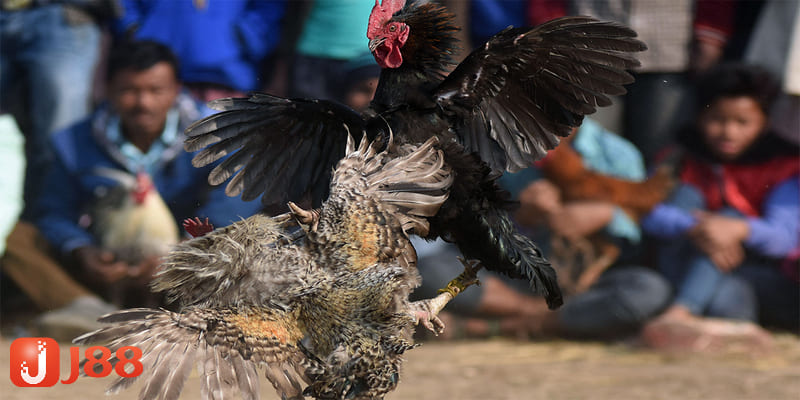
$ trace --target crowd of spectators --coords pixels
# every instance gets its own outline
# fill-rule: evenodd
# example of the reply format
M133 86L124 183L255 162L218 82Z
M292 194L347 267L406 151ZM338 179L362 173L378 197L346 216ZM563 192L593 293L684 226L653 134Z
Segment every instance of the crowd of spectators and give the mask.
M568 297L563 307L553 313L521 283L482 271L482 284L458 296L444 314L447 338L502 335L519 338L560 337L616 340L634 338L651 347L699 350L730 341L743 341L757 349L770 346L770 328L800 331L800 8L799 2L775 0L442 0L457 16L464 55L506 26L532 26L563 15L589 15L631 26L648 46L627 93L593 116L541 162L499 181L518 202L514 222L538 242L555 266ZM185 217L209 217L218 227L261 210L258 202L244 202L206 184L207 169L195 169L182 147L184 127L211 112L203 104L209 100L262 91L281 96L333 99L359 110L367 108L381 72L367 48L366 25L374 0L2 0L0 18L0 160L4 168L0 242L4 312L24 297L41 313L34 322L42 335L67 337L94 327L97 316L120 307L164 305L147 292L147 284L167 246L186 237L177 228ZM462 269L453 246L443 241L415 240L424 284L416 294L426 298ZM157 236L138 224L144 212L163 222L163 247L139 241L142 236ZM130 259L120 242L156 250Z

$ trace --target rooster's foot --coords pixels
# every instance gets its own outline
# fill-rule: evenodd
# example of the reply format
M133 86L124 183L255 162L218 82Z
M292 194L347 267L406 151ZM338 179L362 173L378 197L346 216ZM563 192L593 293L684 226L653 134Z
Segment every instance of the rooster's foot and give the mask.
M188 233L193 237L197 237L202 236L214 230L213 226L206 217L204 221L202 221L197 217L192 218L194 219L189 218L185 219L182 224L187 233Z
M478 261L474 260L468 261L458 256L459 261L464 265L465 271L453 280L444 288L439 290L439 295L433 298L414 302L411 304L414 323L421 324L432 332L437 335L444 331L445 325L438 316L442 309L457 295L470 286L481 284L477 278L477 273L482 267Z
M439 316L428 310L423 309L429 307L431 301L436 299L429 299L415 302L415 304L420 308L412 312L415 324L421 324L435 335L438 335L444 331L444 323L439 317Z

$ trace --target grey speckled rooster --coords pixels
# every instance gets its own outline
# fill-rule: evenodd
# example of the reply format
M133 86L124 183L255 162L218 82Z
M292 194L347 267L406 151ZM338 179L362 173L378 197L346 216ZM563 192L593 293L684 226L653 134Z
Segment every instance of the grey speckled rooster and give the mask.
M264 368L267 377L282 398L355 399L378 399L397 386L402 353L414 346L410 338L411 327L419 320L432 329L442 328L435 315L454 294L475 279L470 267L451 290L426 301L410 303L407 296L419 283L414 250L406 235L427 233L427 218L435 214L447 197L452 178L434 138L419 146L388 146L393 156L375 150L385 146L363 139L356 150L349 139L346 154L333 173L330 196L319 210L306 211L290 203L291 213L275 217L257 215L177 245L167 256L152 288L181 303L180 312L146 309L123 310L100 319L113 325L78 337L76 343L106 342L113 351L123 346L138 346L144 352L141 399L176 399L195 364L199 366L204 399L258 398L258 370ZM132 384L137 378L119 378L107 391L114 394Z

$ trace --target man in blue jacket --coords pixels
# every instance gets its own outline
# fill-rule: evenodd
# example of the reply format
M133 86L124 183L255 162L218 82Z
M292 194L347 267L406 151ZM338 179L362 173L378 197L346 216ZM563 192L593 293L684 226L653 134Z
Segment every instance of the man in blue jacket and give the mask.
M205 100L223 97L240 97L246 92L263 90L266 84L262 71L263 64L275 51L281 40L282 21L287 1L283 0L121 0L122 14L111 27L118 37L128 36L141 40L153 40L166 45L176 54L181 61L179 72L181 79L196 97Z
M204 116L202 107L182 92L177 76L177 60L168 48L155 42L128 42L114 47L108 62L108 104L100 107L89 118L54 135L52 142L55 160L45 180L46 185L35 206L35 225L48 244L48 251L58 263L31 262L31 248L36 247L36 231L31 227L16 227L16 237L8 240L16 249L10 249L3 263L4 269L41 309L59 309L46 314L40 321L79 322L71 312L76 311L89 320L110 308L101 304L93 292L126 306L140 305L161 254L141 250L145 256L131 261L105 247L108 231L126 229L128 226L111 226L99 231L93 227L102 222L85 216L96 216L101 197L120 185L120 175L145 186L129 190L136 202L143 203L159 196L166 205L161 221L167 231L177 234L176 225L187 217L208 217L215 226L223 226L257 212L261 204L225 196L223 189L212 189L207 182L208 168L198 169L190 165L193 155L183 150L183 130L194 121ZM137 214L121 224L138 224L143 217ZM157 195L146 200L151 192Z

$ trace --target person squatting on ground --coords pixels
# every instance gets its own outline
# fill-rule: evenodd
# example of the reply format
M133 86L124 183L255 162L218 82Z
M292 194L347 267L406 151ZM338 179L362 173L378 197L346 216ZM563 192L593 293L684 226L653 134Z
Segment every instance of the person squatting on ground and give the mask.
M643 222L645 231L660 238L659 267L676 289L676 299L665 314L645 332L652 342L665 346L701 346L702 342L713 346L714 333L728 332L753 344L767 344L769 334L752 324L727 324L722 320L703 320L700 316L756 322L771 326L797 331L800 321L797 250L800 231L800 153L797 147L780 138L769 129L769 110L778 89L772 77L759 67L729 63L709 72L699 87L699 107L694 124L679 135L679 140L683 147L679 157L680 184L666 202L657 206Z

